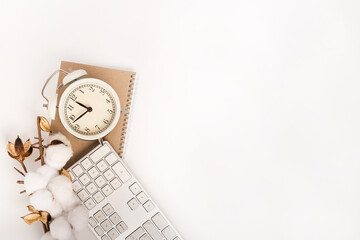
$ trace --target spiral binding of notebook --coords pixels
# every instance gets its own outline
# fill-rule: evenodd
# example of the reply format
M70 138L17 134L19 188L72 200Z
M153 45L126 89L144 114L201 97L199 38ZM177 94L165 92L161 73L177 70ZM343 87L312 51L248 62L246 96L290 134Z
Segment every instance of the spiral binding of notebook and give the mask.
M136 74L132 74L129 82L130 82L128 90L126 102L125 107L126 108L121 110L124 115L122 126L122 129L120 137L120 142L118 150L118 155L122 158L123 156L125 141L127 130L127 126L129 118L131 102L132 102L132 98L134 87L135 82L135 78Z

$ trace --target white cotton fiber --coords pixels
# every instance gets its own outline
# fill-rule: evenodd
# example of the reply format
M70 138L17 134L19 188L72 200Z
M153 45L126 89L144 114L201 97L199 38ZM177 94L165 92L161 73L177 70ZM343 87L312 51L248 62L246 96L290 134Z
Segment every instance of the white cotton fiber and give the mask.
M35 207L35 209L44 211L48 211L49 207L50 208L53 201L53 195L48 190L44 189L34 192L30 197L30 204Z
M42 166L37 169L36 172L43 176L43 177L47 179L48 182L51 178L52 178L58 175L59 175L59 171L58 170L54 168L49 166L49 165L46 164Z
M69 212L68 216L68 220L71 225L76 231L80 231L84 229L87 226L89 217L88 215L88 211L83 205L79 205L71 211Z
M74 200L73 199L72 197L74 193L73 194L72 184L70 180L66 177L63 175L59 175L50 180L50 181L47 187L52 193L56 201L60 203L61 206L68 206L70 201Z
M51 236L50 232L48 232L42 236L40 240L57 240L55 238Z
M48 141L49 145L52 141L57 140L59 140L65 144L67 146L71 148L71 144L69 140L62 134L60 133L55 133L57 134L53 134L49 136Z
M64 211L70 211L80 204L81 204L80 200L79 199L75 193L73 193L71 197L68 199L67 200L67 201L62 203L62 208L63 206Z
M50 214L52 218L56 218L57 217L63 212L63 208L62 207L57 201L53 200L51 204L47 210Z
M62 240L66 240L72 237L72 230L70 225L66 219L62 216L61 216L57 218L56 218L51 222L50 226L50 230L51 236L57 239Z
M40 174L35 172L29 172L25 175L24 180L24 186L27 194L30 194L40 189L44 189L48 183L48 180Z
M62 169L65 165L67 161L71 158L73 153L71 147L63 144L60 144L56 145L52 145L47 147L45 153L45 163L50 166L58 170Z

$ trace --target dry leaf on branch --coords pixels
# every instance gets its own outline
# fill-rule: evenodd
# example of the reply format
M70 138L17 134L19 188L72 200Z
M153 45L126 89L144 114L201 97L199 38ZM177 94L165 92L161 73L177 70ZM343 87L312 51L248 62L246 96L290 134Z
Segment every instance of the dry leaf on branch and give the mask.
M72 182L72 178L70 174L66 169L62 168L61 172L60 173L65 176Z
M26 168L23 162L25 159L31 155L33 151L33 147L29 139L23 144L22 140L18 137L17 138L15 141L15 144L10 142L8 142L7 149L9 156L14 159L20 162L20 163L24 169L25 172L27 172Z
M38 213L40 212L36 210L32 205L28 205L27 207L30 212L34 213Z
M31 225L36 222L41 221L42 223L47 224L51 219L49 212L45 211L39 211L35 209L32 205L28 205L30 206L27 206L28 210L32 213L26 215L20 218L24 219L25 223Z
M50 130L50 125L48 121L45 117L40 117L39 123L40 127L41 130L45 132L50 132L51 128Z
M23 218L26 224L27 223L29 225L31 225L36 222L39 221L40 221L41 217L40 213L32 213L28 214L20 218Z

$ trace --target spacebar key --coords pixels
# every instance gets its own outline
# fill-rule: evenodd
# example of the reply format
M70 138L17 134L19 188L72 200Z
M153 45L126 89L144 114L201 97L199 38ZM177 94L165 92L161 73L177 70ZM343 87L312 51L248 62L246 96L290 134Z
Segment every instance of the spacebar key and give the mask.
M125 167L119 162L117 163L112 167L115 172L124 183L130 179L131 177L131 176L127 170L126 171Z
M143 226L145 229L154 240L161 240L163 239L161 235L154 225L153 225L151 221L148 221L144 223Z

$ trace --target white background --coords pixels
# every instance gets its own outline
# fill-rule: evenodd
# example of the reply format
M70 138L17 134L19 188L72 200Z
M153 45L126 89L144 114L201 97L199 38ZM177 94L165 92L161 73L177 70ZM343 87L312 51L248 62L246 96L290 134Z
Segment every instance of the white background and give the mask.
M185 239L272 239L276 240L347 239L360 239L360 50L360 2L356 0L324 0L186 1L155 0L79 1L0 1L0 40L1 164L0 168L1 200L0 239L39 239L42 234L41 224L27 226L19 217L27 214L28 197L18 194L23 188L14 182L22 177L11 168L17 164L7 156L5 147L8 140L14 141L18 133L24 140L36 135L35 116L47 114L42 110L41 87L51 72L58 68L61 60L66 60L133 71L137 72L136 92L126 150L125 160ZM86 230L82 239L93 239ZM28 167L34 169L36 165L27 160Z

